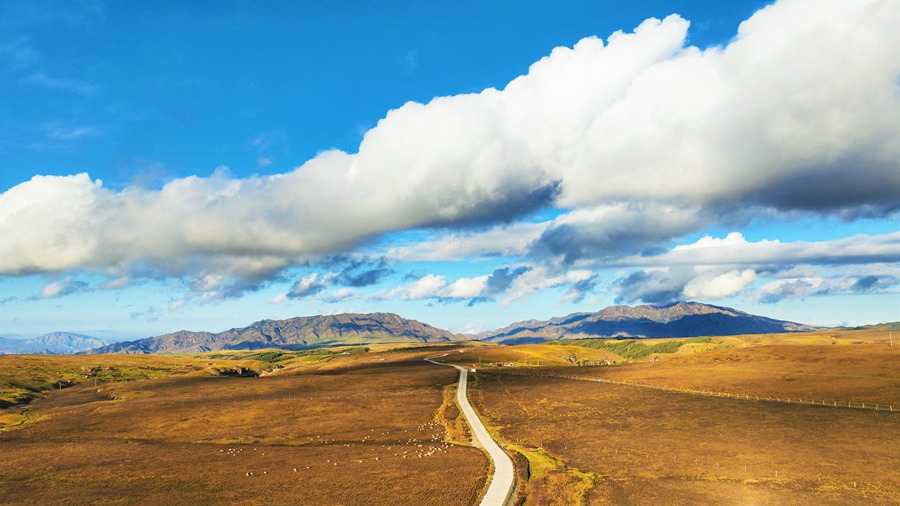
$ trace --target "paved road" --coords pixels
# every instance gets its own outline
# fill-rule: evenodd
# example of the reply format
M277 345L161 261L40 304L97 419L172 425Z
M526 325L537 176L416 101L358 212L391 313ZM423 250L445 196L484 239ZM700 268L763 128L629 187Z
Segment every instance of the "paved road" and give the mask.
M488 489L480 504L482 506L504 506L513 488L514 480L514 471L513 464L510 458L497 444L491 437L489 433L468 401L467 396L467 379L468 369L455 365L451 365L460 371L460 376L457 395L457 400L478 441L488 452L494 466L494 472ZM441 365L450 365L427 359L430 362Z

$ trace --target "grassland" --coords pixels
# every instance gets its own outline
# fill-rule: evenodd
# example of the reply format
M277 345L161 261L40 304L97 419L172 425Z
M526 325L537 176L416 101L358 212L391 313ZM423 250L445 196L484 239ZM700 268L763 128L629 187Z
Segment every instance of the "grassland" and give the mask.
M303 351L263 350L206 353L193 356L0 356L0 396L11 404L24 395L31 402L0 409L0 504L300 503L309 504L473 504L483 492L489 463L482 451L471 446L469 431L454 402L456 371L422 361L425 356L478 369L470 378L470 400L516 461L520 504L736 504L837 505L900 504L900 456L896 441L900 439L900 344L890 348L884 331L862 330L795 334L647 340L582 340L518 346L455 343L417 347L385 344ZM896 413L755 400L767 396L894 406ZM652 386L743 395L743 400L661 391ZM610 384L610 380L645 385Z
M701 390L835 399L853 398L900 406L900 348L857 334L842 334L840 345L830 345L832 337L794 336L779 344L779 336L755 336L757 346L734 348L740 338L710 351L657 355L639 363L612 366L533 368L482 368L470 390L475 406L509 448L529 461L528 481L520 485L524 504L738 504L839 505L900 503L900 456L896 442L900 436L900 413L709 397L597 382L599 377ZM576 381L536 375L518 376L513 373L582 375L595 381Z
M0 355L0 408L26 403L41 396L43 392L86 384L95 385L116 382L124 382L178 375L226 375L257 374L272 366L267 363L252 359L226 360L203 357L128 355Z
M0 504L179 504L196 503L293 504L468 504L474 502L483 488L488 462L482 451L471 446L453 406L448 404L457 373L449 368L426 363L412 352L384 354L384 362L342 353L260 377L213 376L197 373L138 381L98 381L50 392L27 405L4 409L4 416L29 418L22 427L0 433L0 452L5 458L0 470ZM185 357L134 357L149 361L143 365L182 364ZM205 365L215 358L193 359ZM287 360L301 362L309 357L293 357Z

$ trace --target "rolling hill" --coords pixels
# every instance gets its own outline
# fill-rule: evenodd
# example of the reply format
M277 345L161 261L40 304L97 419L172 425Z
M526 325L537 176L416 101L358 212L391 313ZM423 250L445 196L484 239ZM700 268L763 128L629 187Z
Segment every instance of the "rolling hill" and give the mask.
M445 342L459 340L458 336L451 333L414 320L408 320L391 313L374 313L370 314L346 314L299 317L283 320L263 320L242 328L235 328L219 333L182 331L135 341L117 343L91 350L95 353L182 353L224 350L256 349L273 347L291 349L344 344L367 344L373 342Z
M577 313L544 321L530 320L516 323L494 331L480 334L476 337L480 340L509 344L544 342L550 340L597 337L687 337L811 331L817 328L812 326L757 316L733 309L693 302L680 302L665 305L611 306L594 313Z

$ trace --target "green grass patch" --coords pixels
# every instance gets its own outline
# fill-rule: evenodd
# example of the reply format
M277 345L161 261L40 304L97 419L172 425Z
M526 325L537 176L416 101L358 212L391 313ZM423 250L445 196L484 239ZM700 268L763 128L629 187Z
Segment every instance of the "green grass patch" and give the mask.
M579 346L587 348L605 350L620 356L624 358L633 360L643 358L653 354L671 354L676 352L687 341L665 341L650 345L634 340L602 339L578 339L574 340L556 341L547 344Z

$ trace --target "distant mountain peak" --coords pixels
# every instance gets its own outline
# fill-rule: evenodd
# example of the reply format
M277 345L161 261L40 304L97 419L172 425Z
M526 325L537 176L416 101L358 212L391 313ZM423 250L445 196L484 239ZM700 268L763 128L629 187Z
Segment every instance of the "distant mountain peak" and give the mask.
M587 337L689 337L712 335L727 335L807 331L816 329L808 325L756 316L735 309L690 301L633 306L621 305L610 306L594 313L578 313L565 317L539 322L532 320L516 323L495 331L479 334L479 339L500 342L534 342L561 339Z
M70 332L56 331L32 338L20 340L16 339L0 339L0 354L69 354L82 352L108 344L108 341L92 336Z
M227 349L254 349L274 347L283 348L304 348L329 345L352 344L367 344L373 342L444 342L457 340L458 336L451 333L414 320L409 320L392 313L343 313L339 314L297 317L281 320L260 320L242 328L234 328L220 333L184 331L128 342L118 343L93 350L98 353L179 353L198 352Z

